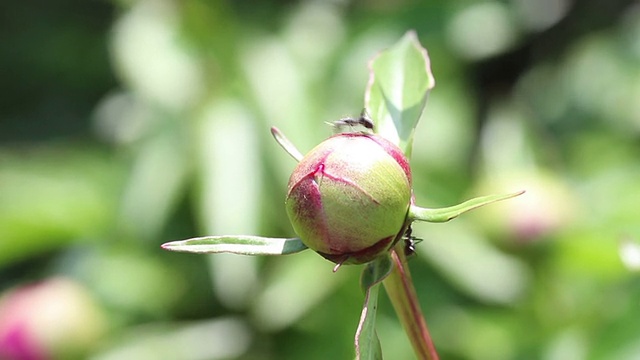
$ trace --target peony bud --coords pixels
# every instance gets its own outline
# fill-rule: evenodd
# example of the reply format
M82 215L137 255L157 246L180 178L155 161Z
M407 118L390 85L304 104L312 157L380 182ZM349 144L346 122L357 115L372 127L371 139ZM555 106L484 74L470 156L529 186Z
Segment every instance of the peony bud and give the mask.
M106 330L106 324L103 310L83 286L70 279L54 277L35 284L23 286L9 291L0 297L0 359L29 359L33 360L50 359L74 359L85 358L86 353L93 349L102 338Z
M290 177L285 205L292 225L304 244L326 258L338 264L356 264L368 262L390 248L403 227L411 201L411 173L408 161L400 149L389 141L377 135L360 133L342 133L329 138L310 151L300 162Z

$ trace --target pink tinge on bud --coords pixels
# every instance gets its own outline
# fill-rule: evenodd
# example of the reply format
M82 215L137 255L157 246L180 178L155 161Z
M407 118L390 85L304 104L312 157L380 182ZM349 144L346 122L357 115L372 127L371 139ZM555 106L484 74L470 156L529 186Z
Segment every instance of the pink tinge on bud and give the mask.
M378 136L368 136L368 138L376 143L386 151L398 164L402 169L406 176L410 186L412 185L412 177L410 165L407 159L402 150L388 140L382 137Z
M403 227L411 198L411 174L408 162L401 150L387 140L376 135L353 133L347 133L334 136L324 141L306 155L293 172L289 182L286 203L287 211L295 231L306 245L328 259L337 263L363 263L371 260L390 247Z

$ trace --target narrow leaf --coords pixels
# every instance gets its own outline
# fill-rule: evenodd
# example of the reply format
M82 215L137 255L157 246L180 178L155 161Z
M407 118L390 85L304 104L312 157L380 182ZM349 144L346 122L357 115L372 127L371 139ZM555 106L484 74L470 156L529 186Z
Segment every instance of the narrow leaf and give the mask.
M475 198L454 206L436 209L424 208L412 205L409 211L409 217L411 220L415 220L431 222L446 222L453 219L466 212L488 204L518 196L524 193L523 191L513 193L498 195L492 195Z
M200 254L205 253L231 253L245 255L283 255L297 253L307 248L299 238L269 238L254 236L247 236L240 235L236 236L207 236L165 243L161 247L166 250L178 252L196 253Z
M380 343L375 327L378 295L380 283L378 283L368 289L365 296L365 301L356 333L355 343L356 353L356 360L382 360L382 351Z
M398 43L373 58L369 65L370 71L369 81L365 95L365 106L376 125L376 132L399 146L407 156L410 156L414 130L425 107L429 91L435 86L435 81L430 68L430 62L427 51L420 45L415 31L409 31Z
M366 265L361 276L360 284L365 293L365 299L355 338L356 360L375 360L382 359L382 354L380 342L375 329L375 325L379 287L381 282L392 271L392 263L389 256L382 256Z
M271 132L273 136L280 146L291 156L298 162L302 161L303 155L284 134L276 127L272 127Z

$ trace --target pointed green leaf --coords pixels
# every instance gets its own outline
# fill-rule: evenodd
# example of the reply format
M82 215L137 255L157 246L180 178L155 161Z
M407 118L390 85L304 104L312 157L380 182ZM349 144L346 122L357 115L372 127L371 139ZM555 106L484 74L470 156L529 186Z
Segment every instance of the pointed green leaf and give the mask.
M379 288L381 281L392 271L392 263L390 257L388 256L382 256L375 260L366 264L361 277L360 283L365 293L365 301L356 333L355 341L356 355L356 360L367 360L382 359L382 355L381 346L375 328L376 313Z
M307 248L299 238L269 238L254 236L247 236L240 235L236 236L207 236L165 243L161 247L166 250L180 252L196 253L200 254L205 253L231 253L245 255L285 255L299 252Z
M406 155L410 156L414 130L425 107L429 91L434 87L435 81L430 68L430 61L426 50L421 46L414 31L410 31L397 43L374 58L369 64L370 72L369 81L365 95L365 106L376 125L376 132L398 145Z
M377 307L377 302L380 283L377 284L369 288L366 293L365 300L359 324L356 333L355 343L356 353L356 360L382 360L382 351L380 343L375 327L375 323Z
M521 195L524 191L519 192L499 195L491 195L472 199L457 205L449 207L437 209L423 208L412 205L409 211L409 217L412 221L415 220L431 222L446 222L455 218L463 213L491 203L515 197Z

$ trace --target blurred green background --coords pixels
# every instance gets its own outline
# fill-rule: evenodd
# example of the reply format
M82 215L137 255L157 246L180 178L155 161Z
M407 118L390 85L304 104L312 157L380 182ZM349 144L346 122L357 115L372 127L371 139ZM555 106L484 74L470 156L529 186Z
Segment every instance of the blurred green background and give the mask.
M417 203L426 207L447 206L473 196L526 189L525 196L482 209L447 224L415 224L414 234L424 239L410 263L425 315L442 359L640 359L640 6L634 0L384 1L275 1L137 0L99 1L36 0L0 3L0 359L350 359L363 296L358 287L359 267L347 266L332 274L332 264L311 252L277 258L253 258L228 255L202 256L161 252L160 243L207 234L252 234L277 237L294 236L283 207L287 179L295 163L272 139L268 128L278 126L304 153L331 133L325 122L361 112L369 58L398 40L408 29L415 29L430 53L436 84L416 133L412 162ZM386 359L415 358L385 295L381 294L378 329Z

